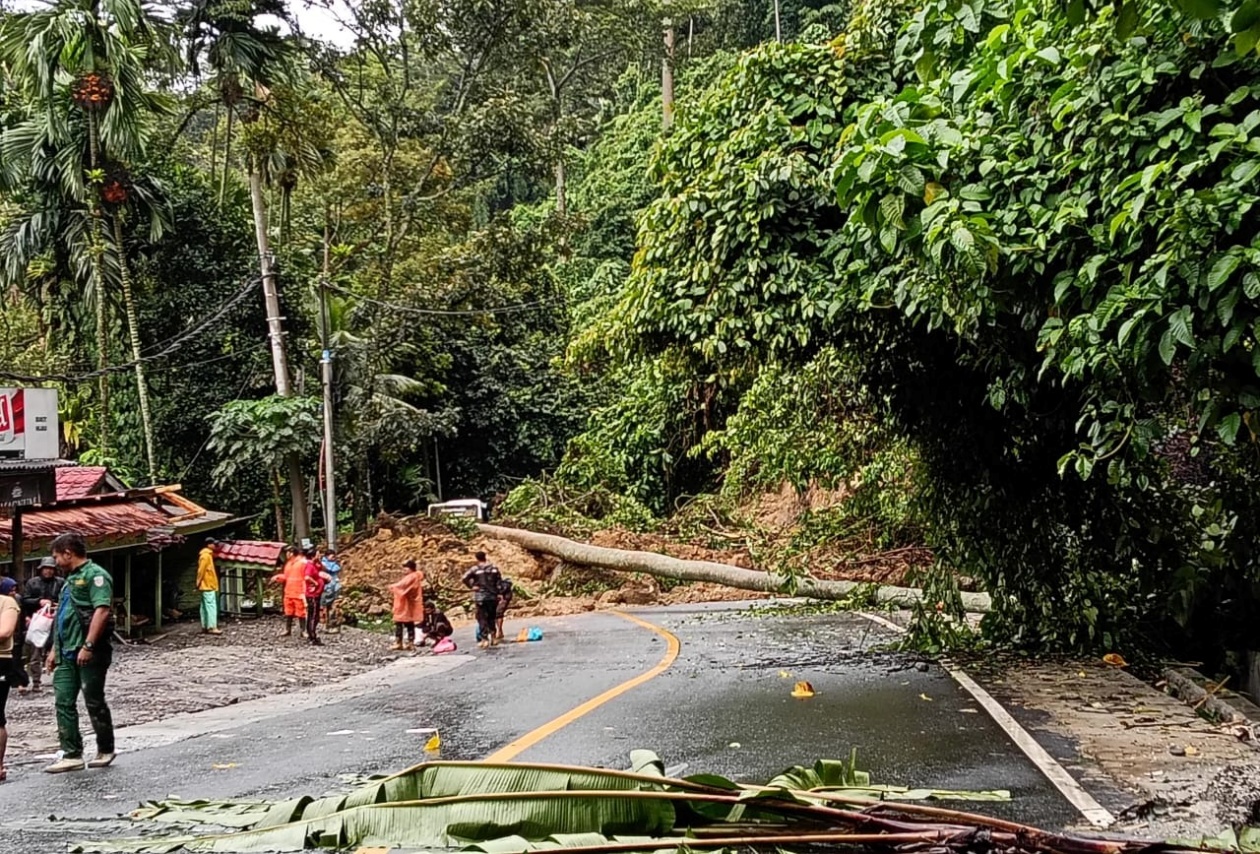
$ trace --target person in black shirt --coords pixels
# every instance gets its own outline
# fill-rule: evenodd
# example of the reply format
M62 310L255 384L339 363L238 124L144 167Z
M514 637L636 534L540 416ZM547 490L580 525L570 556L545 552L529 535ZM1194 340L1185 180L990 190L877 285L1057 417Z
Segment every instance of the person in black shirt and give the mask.
M472 590L480 636L479 647L483 649L498 643L495 633L496 626L499 589L502 579L499 569L487 561L486 553L478 551L475 556L477 563L464 574L463 583Z
M26 581L21 601L22 620L27 621L44 607L49 606L55 609L60 600L61 593L64 582L57 575L57 565L51 557L44 557L40 563L38 573ZM23 645L24 649L14 653L25 655L30 686L18 689L20 694L25 694L29 691L39 692L41 688L44 661L51 647L51 633L49 639L42 648L37 649L27 641Z

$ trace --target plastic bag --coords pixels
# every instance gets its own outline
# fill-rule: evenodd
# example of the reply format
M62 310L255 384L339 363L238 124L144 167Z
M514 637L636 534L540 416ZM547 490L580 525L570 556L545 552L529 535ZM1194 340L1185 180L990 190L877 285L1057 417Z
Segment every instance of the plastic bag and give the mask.
M433 648L433 654L441 654L455 652L457 648L455 643L451 638L447 637L437 642Z
M31 617L26 633L26 642L31 644L37 650L42 649L46 644L51 634L54 622L52 606L44 606Z
M541 641L543 638L543 632L541 628L535 627L531 627L528 632L527 639L528 642L532 642Z

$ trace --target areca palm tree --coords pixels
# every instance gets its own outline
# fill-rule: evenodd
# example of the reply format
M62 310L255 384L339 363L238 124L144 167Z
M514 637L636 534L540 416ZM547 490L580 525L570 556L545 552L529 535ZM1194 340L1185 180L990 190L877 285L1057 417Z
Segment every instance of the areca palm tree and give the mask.
M187 62L194 75L201 77L204 69L209 71L209 83L214 90L217 104L227 113L223 159L224 165L219 188L219 204L223 202L226 190L235 123L242 105L251 111L256 104L256 86L270 87L291 52L291 46L275 27L259 26L256 22L261 15L287 20L289 13L283 0L193 0L181 12L179 18L187 48ZM212 173L217 152L211 150Z
M147 78L155 71L173 71L177 59L165 26L142 0L57 0L48 9L9 16L0 29L0 51L15 86L27 100L27 119L5 133L0 148L7 162L26 164L30 190L48 212L58 198L87 213L86 240L80 227L68 231L70 256L81 261L86 256L89 287L84 292L94 302L99 368L108 362L108 313L105 286L112 278L106 264L105 204L126 201L118 196L127 164L141 160L149 134L149 118L170 108L168 99L150 89ZM157 472L153 430L132 283L117 221L113 237L132 355L150 480L156 480ZM100 444L108 442L108 377L100 375L101 416ZM52 222L47 218L27 221L33 227ZM26 232L31 244L40 242L33 231ZM44 233L42 240L57 240L57 235ZM160 216L150 222L160 228Z

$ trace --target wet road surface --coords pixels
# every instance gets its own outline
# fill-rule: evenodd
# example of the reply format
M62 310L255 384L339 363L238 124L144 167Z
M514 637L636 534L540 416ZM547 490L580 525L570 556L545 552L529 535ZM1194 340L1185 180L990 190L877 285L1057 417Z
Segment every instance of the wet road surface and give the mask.
M680 656L666 672L603 705L519 754L518 760L628 768L628 752L641 746L655 750L673 773L710 772L757 783L792 765L856 754L877 783L956 789L1010 789L1011 804L984 804L986 811L1057 829L1077 822L1077 815L977 705L941 670L880 649L891 640L887 632L854 614L762 617L751 611L709 606L637 610L635 614L675 634L682 644ZM434 728L442 735L441 759L478 759L657 664L667 652L666 639L614 614L597 613L540 622L546 633L541 643L511 644L481 654L466 630L456 640L475 654L441 661L442 673L397 669L385 672L371 689L342 700L330 691L317 703L289 694L247 709L216 711L218 722L198 730L196 715L183 725L190 738L146 748L120 737L120 758L113 768L52 777L38 772L37 764L16 765L0 789L0 850L21 854L60 851L69 838L101 838L132 833L118 818L143 801L177 795L188 798L274 798L326 792L346 786L342 775L392 772L424 760L423 745ZM807 701L789 697L796 680L810 680L819 695Z

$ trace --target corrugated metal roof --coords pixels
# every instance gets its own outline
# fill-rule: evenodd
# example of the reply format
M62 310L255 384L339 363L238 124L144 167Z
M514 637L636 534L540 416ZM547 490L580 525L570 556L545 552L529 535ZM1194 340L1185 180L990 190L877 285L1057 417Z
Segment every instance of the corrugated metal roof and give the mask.
M10 459L0 459L0 473L13 471L17 472L42 471L64 467L72 467L77 465L74 461L58 459L54 460L32 460Z
M64 501L82 498L95 493L105 477L107 469L103 467L75 466L58 468L55 472L56 482L56 501Z
M266 566L274 566L287 545L283 543L263 541L221 541L215 545L214 553L216 558L226 561L258 564Z
M24 553L30 555L46 547L48 542L61 533L70 532L79 533L88 540L90 548L103 549L148 543L148 532L169 522L169 517L142 500L59 508L31 509L23 512L21 520ZM0 553L12 554L12 531L10 525L0 525Z

